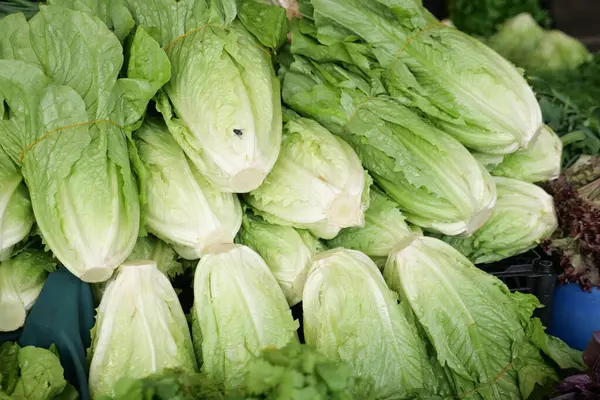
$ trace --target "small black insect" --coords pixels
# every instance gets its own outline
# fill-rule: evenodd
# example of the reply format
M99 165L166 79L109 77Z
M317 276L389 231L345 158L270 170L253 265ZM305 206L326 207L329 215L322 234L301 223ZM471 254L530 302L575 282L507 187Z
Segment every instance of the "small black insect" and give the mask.
M243 134L243 131L240 129L234 129L233 131L235 135L240 136L244 135Z

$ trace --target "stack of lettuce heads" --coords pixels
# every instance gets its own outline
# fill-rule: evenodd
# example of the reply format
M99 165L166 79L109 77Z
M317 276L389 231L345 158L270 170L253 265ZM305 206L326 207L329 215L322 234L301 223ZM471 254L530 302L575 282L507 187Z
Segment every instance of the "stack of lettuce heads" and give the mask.
M283 89L283 99L297 111L313 117L352 146L376 183L399 204L407 220L422 227L451 235L468 234L478 229L488 217L495 202L496 194L494 184L489 174L458 141L420 118L414 112L380 92L364 78L335 64L317 64L301 56L296 56L285 74Z
M524 251L550 234L556 223L550 198L531 183L557 175L560 145L551 130L543 128L539 106L519 71L484 44L440 23L415 0L300 0L288 14L304 16L291 23L291 45L283 48L289 28L285 11L262 0L50 0L29 22L19 13L0 20L0 262L0 316L9 315L8 329L19 327L56 261L48 254L19 245L36 221L41 238L62 265L84 281L98 283L100 303L92 342L89 379L92 395L127 398L164 381L174 397L189 398L199 382L211 383L216 399L222 389L246 391L249 397L302 393L306 399L337 393L334 398L431 398L436 396L502 400L529 397L536 386L554 382L559 368L582 368L580 354L548 335L532 315L539 302L531 296L511 292L499 280L478 270L465 256L480 262ZM192 333L171 279L191 263L180 258L199 261L193 274ZM290 307L302 301L305 340L326 358L302 351ZM445 239L422 236L422 229ZM116 388L121 375L130 379ZM279 80L273 62L280 63ZM288 109L282 110L280 91Z
M441 24L415 0L304 0L297 3L301 18L292 21L290 53L281 57L282 96L286 105L302 115L313 118L351 145L374 181L397 205L406 221L428 231L451 237L457 236L468 237L477 233L492 216L499 194L491 174L533 183L555 178L560 170L562 144L556 134L542 122L540 109L533 92L517 68L481 42L453 28ZM555 226L551 221L531 228L519 243L502 243L497 256L522 252L546 238ZM359 225L331 242L335 246L342 245L366 251L372 257L385 257L390 250L378 249L377 253L355 239L369 231ZM547 214L548 204L533 201L536 213ZM487 238L490 247L495 240Z

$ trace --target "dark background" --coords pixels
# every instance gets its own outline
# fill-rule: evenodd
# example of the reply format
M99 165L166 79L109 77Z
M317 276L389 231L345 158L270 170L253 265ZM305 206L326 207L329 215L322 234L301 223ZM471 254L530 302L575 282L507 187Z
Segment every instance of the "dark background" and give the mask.
M552 28L560 30L579 39L593 51L600 51L600 0L541 0L542 5L548 10L553 21ZM423 0L423 4L433 13L439 18L443 19L448 17L447 4L447 0Z

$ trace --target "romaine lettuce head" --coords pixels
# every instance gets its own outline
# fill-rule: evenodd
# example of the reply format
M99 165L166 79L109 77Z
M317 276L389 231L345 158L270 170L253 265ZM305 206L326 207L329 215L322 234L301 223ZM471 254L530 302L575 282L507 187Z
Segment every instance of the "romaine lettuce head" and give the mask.
M527 13L521 13L505 22L496 33L488 39L488 45L504 57L518 66L525 69L529 72L547 72L574 69L585 62L591 59L591 54L580 41L559 31L553 30L549 31L545 30Z
M200 260L195 273L194 286L193 335L197 354L203 363L203 372L230 388L237 387L243 383L247 362L260 355L261 351L269 347L281 348L290 342L298 340L297 333L298 323L293 318L285 297L275 278L264 261L254 250L242 245L231 244L214 247Z
M365 223L364 227L347 228L341 231L339 235L333 239L326 242L327 246L331 248L342 247L360 251L372 258L383 257L387 258L394 246L408 236L415 233L422 234L420 228L407 225L404 215L398 208L398 204L373 186L370 190L370 203L365 215Z
M354 379L351 369L346 363L331 360L316 351L312 346L292 342L283 348L279 349L270 348L263 351L260 357L253 360L248 364L245 382L245 393L253 398L264 398L275 399L284 397L290 399L312 399L316 400L335 399L353 399L350 389Z
M496 400L528 398L536 385L545 386L558 378L557 372L559 368L579 368L581 364L581 353L573 350L559 340L546 335L539 319L532 317L534 310L541 305L533 295L511 292L499 279L477 268L465 257L445 242L431 237L415 237L399 245L390 256L384 270L384 276L391 289L399 293L402 304L411 309L416 317L416 322L424 331L435 350L436 356L451 381L456 397L464 397L467 392L469 399Z
M491 156L479 153L474 154L475 158L484 165L492 175L516 179L533 183L546 181L554 179L559 176L561 168L563 144L560 138L549 126L544 125L539 135L531 144L529 149L504 156Z
M316 64L300 56L296 56L285 72L283 86L283 98L286 103L300 113L313 117L352 146L375 181L399 206L408 221L425 229L442 232L449 235L470 234L480 227L490 215L496 197L493 179L489 174L457 140L432 126L409 109L386 97L371 95L378 89L361 77L336 65L325 63Z
M301 301L306 276L314 254L324 249L323 245L307 231L297 230L291 227L270 224L261 218L248 213L244 217L239 237L241 243L255 250L264 260L278 282L290 306L293 306Z
M0 332L10 332L22 327L25 321L27 311L31 309L38 297L47 278L49 273L55 270L57 264L52 255L41 250L25 249L25 250L0 264Z
M453 246L474 263L488 263L501 260L511 256L523 253L537 246L554 232L558 225L553 198L537 185L503 177L494 177L498 195L497 201L491 216L485 224L469 238L450 237L443 237L443 240Z
M418 0L311 0L316 28L302 30L330 50L317 52L312 45L305 49L295 50L310 57L316 57L318 62L336 60L353 64L369 76L380 79L387 92L400 103L408 106L418 114L424 114L444 131L451 134L465 146L477 151L496 154L508 154L528 146L542 124L541 111L533 92L517 69L509 62L479 41L456 29L443 25L427 11Z
M508 19L500 25L496 33L487 39L487 44L493 49L505 58L520 67L531 66L529 62L546 33L544 29L538 24L531 14L525 12ZM541 64L533 67L544 68Z
M134 135L143 170L139 175L146 193L146 201L141 205L147 230L163 240L171 244L181 257L192 260L199 259L206 248L212 245L231 243L240 227L242 218L241 206L235 194L221 192L208 181L189 160L173 138L162 121L146 121Z
M164 0L157 2L142 0L127 0L127 6L137 24L153 32L171 61L171 79L157 98L157 108L163 115L169 130L191 161L207 179L221 191L244 193L256 188L261 184L276 161L281 140L282 120L279 82L275 75L269 50L263 48L253 34L263 33L279 42L279 31L287 23L284 10L265 5L269 10L259 14L261 33L245 18L240 21L241 5L249 1L235 0L192 0L188 1Z
M92 398L114 395L114 386L120 378L127 377L138 379L171 368L192 371L196 370L197 365L187 321L176 294L167 277L159 271L155 261L142 261L124 263L119 269L116 276L108 285L97 312L96 323L92 333L91 359L89 377L90 391Z
M246 197L246 201L270 222L310 230L315 236L326 239L330 239L336 236L342 228L364 225L364 211L368 208L370 179L364 170L358 157L349 145L316 122L305 118L292 118L285 126L280 155L273 169L264 183Z
M155 41L141 28L137 29L127 47L128 63L124 66L124 51L117 37L99 20L84 13L57 6L41 6L39 11L28 23L22 14L9 15L0 22L0 97L7 104L8 118L0 119L0 142L13 161L22 163L22 172L29 190L35 218L44 240L63 265L79 278L88 282L104 282L127 257L137 240L140 218L139 195L130 165L127 137L144 112L148 101L169 78L170 71L168 59Z
M176 41L166 50L173 65L173 79L164 87L170 102L162 101L160 108L174 137L192 161L213 184L223 191L244 193L257 188L264 180L276 161L281 140L282 122L279 84L273 69L271 58L245 28L239 22L235 22L227 29L207 27Z
M592 60L592 55L583 43L577 39L568 35L561 31L557 30L551 30L545 34L534 54L532 54L532 63L543 66L543 71L553 71L558 72L570 69L575 69L588 61Z
M0 262L10 258L12 252L13 246L23 240L29 233L34 222L34 218L28 191L23 181L23 178L17 166L11 159L8 154L3 151L1 143L0 146ZM3 119L4 110L0 104L0 119Z
M398 297L387 286L377 266L364 254L357 251L338 248L317 255L312 265L304 288L303 303L304 332L306 343L313 346L321 353L333 360L342 360L351 366L355 375L365 380L355 388L356 398L366 398L370 395L376 398L407 395L416 389L426 389L433 373L424 342L398 302Z

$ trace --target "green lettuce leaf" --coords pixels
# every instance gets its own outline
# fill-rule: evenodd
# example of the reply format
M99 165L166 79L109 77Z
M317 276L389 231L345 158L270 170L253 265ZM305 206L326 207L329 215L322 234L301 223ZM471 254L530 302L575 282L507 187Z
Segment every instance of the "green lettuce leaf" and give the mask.
M527 338L520 355L515 361L515 368L518 372L520 389L525 399L532 393L536 385L546 387L560 379L556 368L583 370L587 368L583 360L581 352L570 348L567 344L555 337L546 334L545 329L539 318L530 318L532 307L526 305L529 299L530 303L537 302L529 296L517 292L513 294L517 302L526 304L523 311L525 317L523 321L527 325L526 332ZM554 363L547 363L548 358Z
M548 126L544 125L538 136L531 144L529 149L504 156L490 155L479 153L474 154L475 158L486 167L492 175L516 179L532 183L548 181L558 177L561 170L563 144L560 137Z
M279 83L275 75L269 50L262 48L261 44L275 48L282 43L287 24L282 8L258 4L251 0L194 0L186 1L164 0L149 2L141 0L127 0L126 5L137 25L148 31L163 47L172 64L172 78L157 98L157 108L162 114L170 132L191 161L208 180L221 191L245 193L259 186L275 163L281 140L281 106Z
M18 354L20 349L19 345L14 342L6 342L0 345L0 392L4 392L9 394L13 392L18 380L19 374Z
M18 167L4 151L0 144L0 204L3 204L0 208L0 263L10 257L14 246L27 237L34 222L34 218L28 192ZM4 112L0 107L0 119L4 119Z
M54 5L58 5L75 10L84 12L100 19L116 35L118 39L122 41L127 37L134 27L134 22L130 12L125 6L126 0L48 0L48 4Z
M28 346L20 349L18 356L20 375L14 390L11 395L14 400L49 400L60 394L64 390L67 385L64 375L64 371L57 356L50 350Z
M585 370L586 366L582 358L582 353L571 348L561 340L555 337L545 334L545 328L538 318L533 318L527 328L526 332L531 343L535 345L539 349L548 357L554 361L561 369L572 369Z
M239 19L244 25L263 45L273 49L277 49L283 45L287 40L288 26L288 21L285 9L267 4L263 1L259 0L237 0L238 14Z
M10 14L17 13L24 13L25 17L29 19L39 11L39 5L37 2L30 0L11 0L0 3L0 19Z
M559 381L559 377L552 365L548 364L541 354L538 348L529 342L525 342L520 352L521 357L517 358L514 362L514 368L518 373L519 390L523 398L528 398L533 392L537 386L546 387Z
M10 118L0 120L0 141L13 160L22 164L22 172L30 192L33 209L43 240L65 267L84 281L97 282L108 279L116 267L128 256L136 242L140 220L139 195L130 166L127 136L144 113L148 101L169 78L170 72L168 59L155 41L141 28L136 29L126 50L129 59L124 67L123 49L117 37L98 19L84 13L57 6L42 6L39 13L27 23L21 14L11 15L0 21L0 96L8 106ZM121 71L125 77L119 78Z
M58 398L69 386L64 377L64 371L61 365L56 348L53 344L49 349L38 348L31 346L21 348L17 343L7 342L0 345L0 398L16 400L50 400Z

